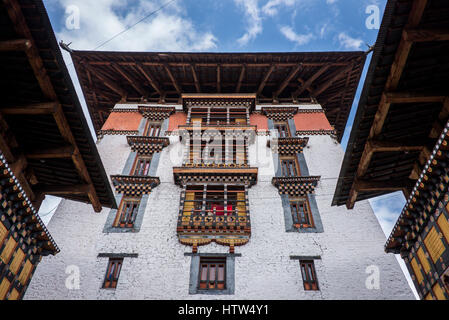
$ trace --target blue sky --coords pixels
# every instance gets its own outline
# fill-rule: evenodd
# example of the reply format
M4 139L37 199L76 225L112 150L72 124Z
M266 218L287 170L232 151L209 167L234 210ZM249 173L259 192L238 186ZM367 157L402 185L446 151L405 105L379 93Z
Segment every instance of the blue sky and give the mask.
M367 7L374 5L379 9L380 21L387 0L178 0L174 0L162 9L157 10L171 0L43 0L58 41L72 42L71 47L80 50L92 50L131 26L131 28L99 48L99 50L124 51L159 51L248 52L328 51L368 50L367 44L372 45L376 42L378 29L367 29L366 21L370 14L366 13ZM406 201L400 192L370 200L372 206L385 234L388 235ZM371 53L368 57L342 142L342 147L345 148L371 56ZM86 111L85 104L69 55L63 52L66 61L81 102ZM49 196L42 206L40 211L43 215L53 211L59 200ZM133 26L133 25L155 10L159 11ZM47 221L51 218L51 212L47 217Z

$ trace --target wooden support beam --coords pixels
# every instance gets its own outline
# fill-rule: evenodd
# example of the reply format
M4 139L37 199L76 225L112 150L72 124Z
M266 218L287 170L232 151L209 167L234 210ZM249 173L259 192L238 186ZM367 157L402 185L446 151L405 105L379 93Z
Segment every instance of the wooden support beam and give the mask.
M136 63L136 68L143 74L145 78L150 84L153 88L161 97L164 96L165 96L165 94L160 88L150 74L146 71L141 63Z
M264 76L260 84L259 85L257 92L257 96L260 95L264 88L271 74L274 70L276 65L272 64L269 69Z
M390 70L389 78L387 79L386 86L386 91L394 91L397 87L410 52L413 42L406 39L405 31L403 31L401 40L396 53L395 59ZM414 28L418 25L421 20L423 14L428 1L426 0L414 0L409 16L407 24L404 30Z
M28 40L30 43L29 47L28 44L25 51L34 74L45 97L50 100L56 100L57 97L47 73L37 48L34 43L33 37L18 2L14 0L3 0L4 5L15 31L19 37Z
M173 85L176 90L176 91L180 96L182 91L179 86L170 69L168 65L166 64L164 64L164 67L168 75L171 80Z
M412 29L404 29L404 40L407 41L415 42L448 41L449 39L449 29L432 29L428 28Z
M62 110L62 106L58 104L56 111L53 114L54 118L64 140L69 143L75 148L71 157L75 167L79 175L83 181L87 184L91 186L88 195L93 207L96 212L100 212L102 208L101 204L89 174L86 166L78 148L77 145L64 114Z
M123 99L127 96L127 92L117 84L117 82L112 80L101 71L97 69L93 69L92 71L91 69L92 74L104 83L104 85L119 95L121 99Z
M15 39L13 40L8 40L0 41L0 52L15 51L25 51L31 48L31 42L27 39Z
M69 146L65 146L48 149L38 149L30 151L25 154L26 158L31 159L48 159L67 158L71 158L73 155L75 150L73 146L71 145L67 145Z
M410 103L443 102L447 98L444 94L428 93L404 92L389 92L385 94L385 103Z
M385 141L373 140L368 140L367 143L371 145L369 149L373 152L398 152L415 151L419 151L425 149L425 145L413 140L408 140L400 142Z
M246 66L245 64L243 65L242 66L240 74L237 85L236 90L236 91L234 92L239 93L242 85L243 80L246 70Z
M57 104L56 102L48 102L46 103L39 103L27 105L13 106L6 107L0 109L0 112L5 115L30 115L51 114L56 110Z
M148 92L140 85L138 81L137 81L130 75L126 72L118 65L112 62L110 66L116 71L124 78L128 81L135 90L145 98L149 97L148 96Z
M356 190L359 192L365 192L388 191L394 191L403 190L406 186L410 186L413 182L409 181L399 180L376 181L368 180L356 179L354 182Z
M190 66L192 74L194 81L195 86L197 93L199 93L201 92L201 88L198 76L196 70L196 68L194 64L191 64Z
M292 95L295 98L302 94L305 90L308 90L314 81L318 78L330 68L330 65L324 65L316 72L302 84L302 86L297 89Z
M303 66L300 64L299 63L296 67L292 68L291 72L289 74L284 80L279 87L276 92L273 93L273 97L277 97L276 98L280 95L290 82L293 78L298 72L301 68Z
M91 188L89 184L81 184L77 185L45 185L37 188L35 189L44 194L51 195L60 195L73 194L80 195L78 194L84 195L89 193Z
M216 74L217 82L217 92L220 93L221 93L221 69L219 63L216 68L216 72L217 76Z
M339 69L335 71L328 77L326 81L321 84L312 92L312 96L316 98L324 91L328 88L336 81L345 76L349 72L353 70L354 64L350 64L350 65Z

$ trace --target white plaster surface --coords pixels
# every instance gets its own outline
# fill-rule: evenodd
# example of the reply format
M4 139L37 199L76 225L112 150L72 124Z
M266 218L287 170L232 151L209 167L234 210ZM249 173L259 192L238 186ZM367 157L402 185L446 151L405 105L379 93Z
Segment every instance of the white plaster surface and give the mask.
M270 184L274 173L273 158L266 145L267 137L258 135L256 144L250 147L250 164L257 167L256 150L266 164L260 166L258 183L249 189L249 197L252 235L249 243L235 249L241 256L235 258L235 295L189 295L190 256L185 256L184 252L191 252L191 247L182 245L177 241L176 228L181 188L174 185L172 167L181 165L182 151L178 137L170 137L171 144L162 152L157 173L162 183L150 195L140 233L102 233L110 209L106 208L96 214L89 205L63 199L47 228L62 251L55 256L45 257L39 264L24 299L414 299L412 293L394 256L383 251L385 237L369 203L365 201L357 203L354 209L349 211L344 207L331 207L331 202L343 156L342 148L329 135L311 136L304 153L311 175L320 175L321 179L316 190L316 198L325 233L286 233L281 199L276 188ZM125 136L108 135L98 142L98 148L108 175L120 174L130 152ZM99 253L138 253L138 258L125 258L116 290L101 289L108 259L97 257ZM298 260L291 260L289 255L308 256L321 256L321 260L315 260L320 291L304 291ZM80 273L80 289L67 289L65 283L68 276L65 269L71 265L79 266ZM368 276L366 269L370 265L378 266L380 273L380 289L367 289L365 282ZM200 253L227 253L229 248L211 243L198 249Z

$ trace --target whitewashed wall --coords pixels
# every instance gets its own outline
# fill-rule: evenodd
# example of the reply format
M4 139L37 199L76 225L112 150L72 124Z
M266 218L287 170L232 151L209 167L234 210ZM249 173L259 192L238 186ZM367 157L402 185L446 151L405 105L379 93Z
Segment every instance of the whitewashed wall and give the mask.
M249 244L235 248L241 256L235 258L235 295L188 295L191 257L183 255L192 248L179 244L176 235L176 228L179 205L180 188L173 184L172 167L181 165L181 145L177 137L172 137L170 146L163 150L157 172L162 183L150 194L140 233L102 233L110 209L104 209L98 214L88 205L66 200L62 201L50 223L48 228L61 250L56 256L43 259L36 271L24 299L372 299L413 299L412 293L394 256L383 252L385 237L368 201L358 202L353 210L348 211L345 207L330 207L343 156L342 148L329 135L311 136L304 153L311 175L320 175L321 179L316 190L316 198L325 233L286 233L281 199L276 188L271 185L271 179L274 174L272 155L266 145L267 137L258 136L255 144L250 147L251 164L259 167L259 182L249 190L252 235ZM121 173L130 151L125 136L106 136L97 144L108 175ZM137 253L139 258L125 258L117 289L101 289L108 258L98 258L98 253ZM290 255L307 256L321 256L321 260L315 260L320 291L304 291L298 260L290 260ZM380 289L367 290L365 283L368 276L365 269L372 264L380 269ZM80 273L80 289L67 289L66 284L66 268L71 265L78 266ZM228 253L228 247L212 244L198 247L200 253Z

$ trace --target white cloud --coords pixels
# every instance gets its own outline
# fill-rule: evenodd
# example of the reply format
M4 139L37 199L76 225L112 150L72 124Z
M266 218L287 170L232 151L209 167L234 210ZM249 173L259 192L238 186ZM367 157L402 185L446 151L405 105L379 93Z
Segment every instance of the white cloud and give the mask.
M326 3L329 4L333 4L337 2L337 0L326 0Z
M346 34L346 33L343 32L338 35L338 39L340 43L344 48L354 50L361 50L361 47L363 44L364 43L362 39L359 39L353 38Z
M272 16L276 15L280 6L292 6L298 1L296 0L269 0L262 8L263 13L267 15Z
M312 40L314 36L310 33L306 34L297 34L291 27L287 26L282 26L280 29L281 33L289 40L296 43L296 44L301 45L305 44Z
M235 0L235 3L244 9L245 15L248 20L248 25L245 33L242 37L237 40L240 45L245 45L251 40L255 39L262 31L262 18L260 14L260 10L258 6L258 0Z
M130 51L193 51L215 49L217 40L212 33L205 31L198 31L190 20L182 15L182 11L174 1L167 7L144 20L102 47L101 50ZM98 0L96 1L77 1L76 5L80 11L80 29L70 30L63 28L56 36L66 42L73 42L72 47L76 49L92 49L142 19L146 14L159 8L163 3L143 1ZM64 8L72 4L72 0L57 0Z

